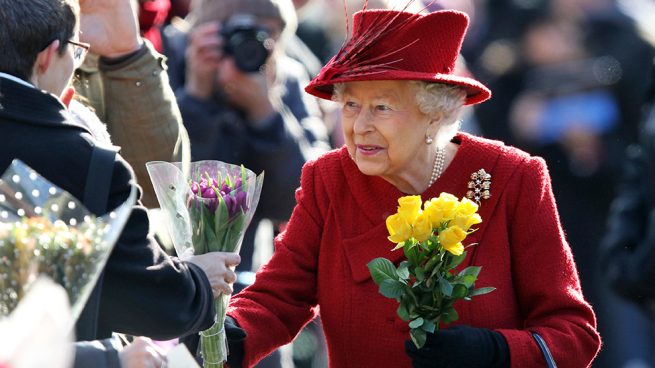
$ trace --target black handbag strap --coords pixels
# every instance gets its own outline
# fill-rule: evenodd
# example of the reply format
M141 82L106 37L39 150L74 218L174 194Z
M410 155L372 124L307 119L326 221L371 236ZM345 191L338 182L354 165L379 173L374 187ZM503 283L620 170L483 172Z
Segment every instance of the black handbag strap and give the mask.
M108 210L107 208L116 155L119 149L118 147L110 146L101 147L103 146L94 145L89 166L85 188L83 203L88 210L96 214L105 214ZM100 295L104 272L100 276L79 317L76 326L76 336L78 340L93 340L97 338L99 333L98 328L97 321L100 305Z
M112 146L108 146L104 147L96 145L93 148L87 176L83 202L87 209L96 214L104 214L108 211L107 207L112 178L114 167L115 158L118 151L118 147Z
M532 335L540 349L543 355L546 362L548 368L557 368L557 365L546 343L543 339L539 334L535 332L531 332Z

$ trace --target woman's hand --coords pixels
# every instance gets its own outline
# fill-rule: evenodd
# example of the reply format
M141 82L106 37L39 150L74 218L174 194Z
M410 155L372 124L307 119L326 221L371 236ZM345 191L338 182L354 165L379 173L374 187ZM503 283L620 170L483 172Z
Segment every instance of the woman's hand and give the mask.
M241 260L239 255L235 253L221 252L211 252L200 255L195 255L189 258L188 261L197 265L206 273L212 288L213 294L215 298L224 293L230 295L233 291L232 284L236 281L237 277L234 268L239 264Z
M412 368L458 367L477 368L502 368L509 367L509 349L504 337L498 332L492 330L480 328L474 328L467 326L456 326L451 328L428 333L427 340L424 346L420 349L416 348L413 342L409 340L405 342L405 350L412 360Z
M166 367L167 360L164 353L159 346L155 345L149 338L143 337L137 337L131 344L127 346L119 353L119 357L122 368L155 368Z

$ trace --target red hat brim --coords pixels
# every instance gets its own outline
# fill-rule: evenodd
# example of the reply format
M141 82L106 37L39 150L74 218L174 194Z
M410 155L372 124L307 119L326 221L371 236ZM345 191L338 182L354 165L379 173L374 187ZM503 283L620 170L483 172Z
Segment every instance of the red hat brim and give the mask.
M358 76L352 76L332 79L326 83L322 83L316 80L311 81L305 88L306 92L320 98L331 100L333 95L334 84L361 81L388 80L412 80L447 84L460 86L464 88L467 94L465 105L477 104L488 100L492 95L490 90L482 83L472 78L449 74L430 74L396 70L385 73L366 74Z

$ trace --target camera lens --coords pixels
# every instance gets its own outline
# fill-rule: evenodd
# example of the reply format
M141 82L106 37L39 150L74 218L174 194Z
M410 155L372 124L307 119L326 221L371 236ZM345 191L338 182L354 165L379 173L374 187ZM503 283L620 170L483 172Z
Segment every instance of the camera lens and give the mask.
M239 35L245 37L235 37L231 52L238 68L245 72L257 72L265 62L269 54L269 50L265 46L263 42L258 39L258 37L247 37L244 33Z
M225 38L224 53L233 57L236 65L240 70L247 73L251 73L259 71L266 61L271 52L271 47L268 41L269 36L265 29L257 24L255 18L247 15L240 14L232 16L226 23L221 30L221 35Z

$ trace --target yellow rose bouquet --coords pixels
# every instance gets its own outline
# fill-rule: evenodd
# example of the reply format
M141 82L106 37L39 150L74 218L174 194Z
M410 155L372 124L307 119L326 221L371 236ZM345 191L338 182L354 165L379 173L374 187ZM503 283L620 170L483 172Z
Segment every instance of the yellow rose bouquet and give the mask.
M430 199L423 203L420 196L406 196L399 198L398 212L385 219L389 235L388 239L397 245L392 251L403 250L406 259L397 267L387 258L377 258L368 263L368 267L374 281L379 287L380 294L399 301L397 313L400 318L409 323L411 339L419 349L425 344L428 331L432 333L439 328L440 323L450 323L458 319L458 315L453 305L459 299L470 300L475 296L485 294L496 289L492 287L475 288L474 284L482 267L470 266L457 273L454 271L467 256L463 242L469 234L473 232L472 226L482 222L476 203L466 198L459 200L449 193L442 193L439 197Z

